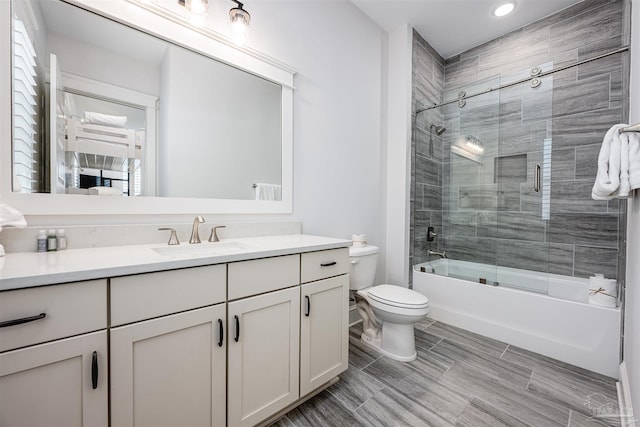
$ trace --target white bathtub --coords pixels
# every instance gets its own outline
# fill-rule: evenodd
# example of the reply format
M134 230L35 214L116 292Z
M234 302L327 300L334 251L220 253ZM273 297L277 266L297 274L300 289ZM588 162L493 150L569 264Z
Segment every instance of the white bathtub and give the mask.
M434 319L527 349L586 369L617 378L619 369L620 326L620 309L601 307L587 304L588 279L540 273L454 260L439 260L414 266L413 279L413 289L428 297L430 302L430 316ZM486 279L487 285L478 283L480 278ZM500 286L491 286L496 281ZM421 266L427 272L420 272ZM528 289L524 291L513 287Z

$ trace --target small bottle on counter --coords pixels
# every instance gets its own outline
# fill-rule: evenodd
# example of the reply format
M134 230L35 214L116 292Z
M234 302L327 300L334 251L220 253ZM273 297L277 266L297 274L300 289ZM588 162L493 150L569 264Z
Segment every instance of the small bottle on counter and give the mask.
M65 234L65 230L63 229L58 229L57 234L57 250L63 250L67 249L67 238Z
M47 239L47 251L56 251L57 249L57 241L56 230L51 228L48 232Z
M47 250L47 238L46 231L44 230L39 230L37 238L37 252L46 252Z

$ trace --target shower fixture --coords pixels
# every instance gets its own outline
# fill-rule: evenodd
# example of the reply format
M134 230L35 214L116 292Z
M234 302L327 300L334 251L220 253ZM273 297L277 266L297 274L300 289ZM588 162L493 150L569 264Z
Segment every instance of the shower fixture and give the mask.
M442 126L438 126L434 124L430 124L429 135L429 153L430 157L433 157L433 137L432 139L433 134L432 132L435 127L435 129L436 135L439 136L443 134L446 130L446 128Z

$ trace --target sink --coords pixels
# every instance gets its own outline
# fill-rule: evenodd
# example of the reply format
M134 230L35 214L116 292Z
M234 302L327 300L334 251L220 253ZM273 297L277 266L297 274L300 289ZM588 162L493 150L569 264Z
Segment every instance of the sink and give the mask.
M150 248L160 255L167 256L211 256L241 252L247 250L254 248L253 247L244 243L235 242L229 241L231 242L204 242L200 244L190 244L170 245Z

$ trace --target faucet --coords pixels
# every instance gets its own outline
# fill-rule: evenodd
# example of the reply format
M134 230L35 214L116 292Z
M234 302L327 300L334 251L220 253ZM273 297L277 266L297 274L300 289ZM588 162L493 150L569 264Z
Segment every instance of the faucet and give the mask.
M189 242L191 244L201 243L201 241L199 235L199 224L205 222L205 219L201 216L199 215L195 217L193 224L192 233Z
M439 256L442 258L447 259L447 257L446 250L443 250L442 252L430 250L429 249L427 254L428 256L435 255Z
M219 238L217 234L217 229L224 228L226 228L226 226L215 226L211 228L211 233L208 240L210 242L219 242Z

